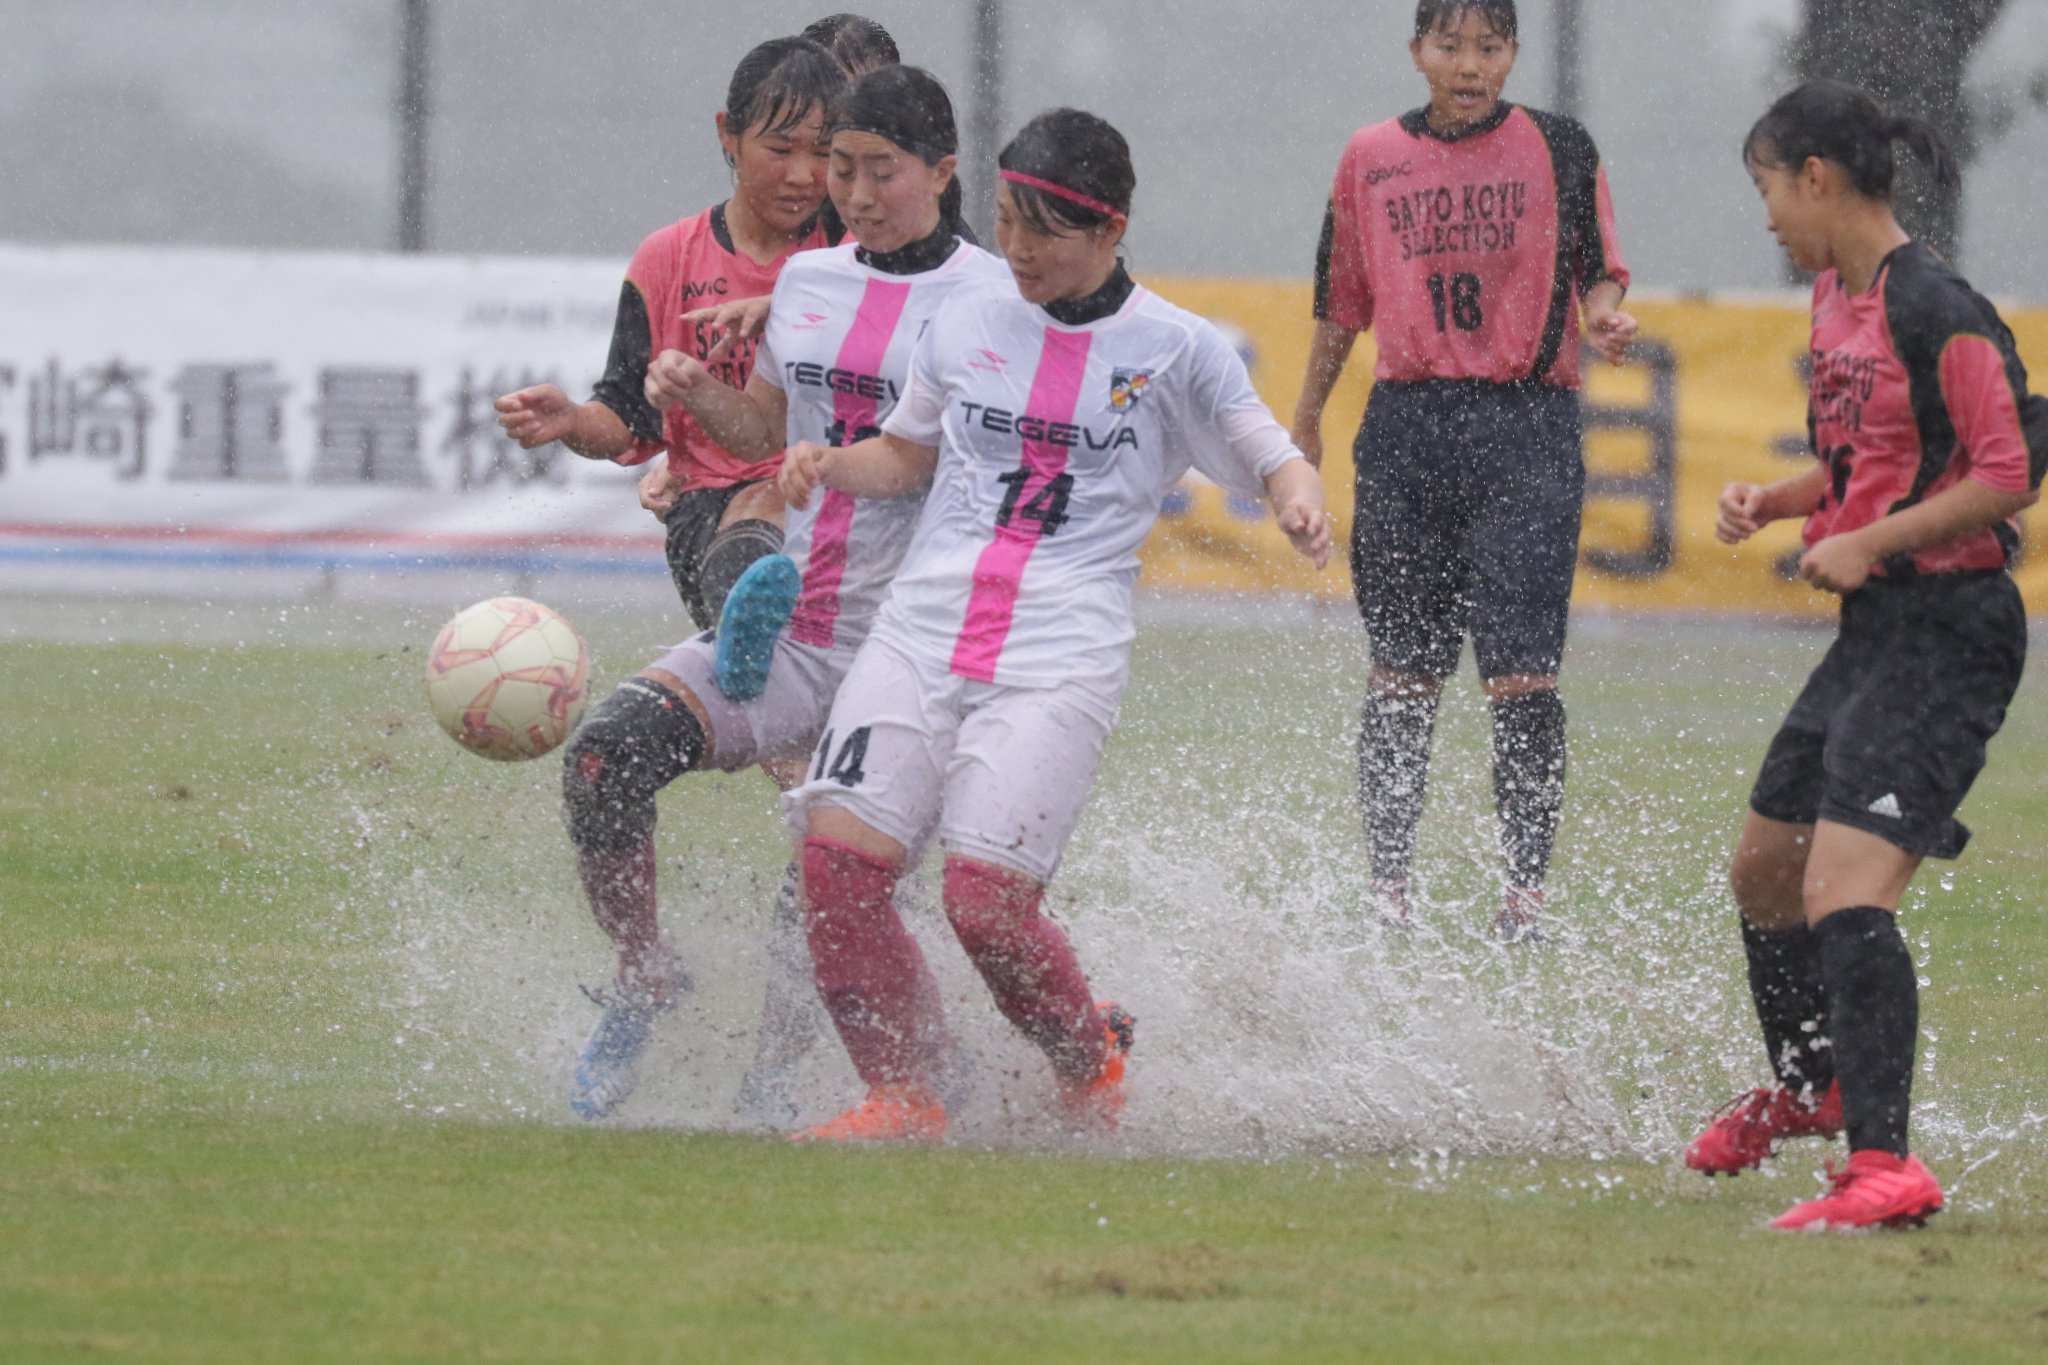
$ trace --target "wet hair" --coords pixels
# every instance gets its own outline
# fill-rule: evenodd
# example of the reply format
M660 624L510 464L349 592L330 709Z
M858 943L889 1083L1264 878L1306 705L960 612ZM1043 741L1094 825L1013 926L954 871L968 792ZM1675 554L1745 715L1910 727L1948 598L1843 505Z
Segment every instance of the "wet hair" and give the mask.
M1128 215L1137 182L1128 144L1122 134L1099 116L1072 108L1058 108L1038 114L1020 130L999 155L998 162L1019 215L1034 230L1059 236L1108 223L1111 215L1104 208ZM1053 191L1037 187L1031 181L1057 188ZM1094 202L1083 204L1070 195Z
M1441 27L1456 27L1469 12L1476 12L1485 19L1499 36L1511 42L1518 41L1518 19L1514 0L1419 0L1415 16L1414 38L1423 39Z
M746 132L787 134L795 129L814 111L824 111L846 85L846 74L825 48L806 39L794 36L767 40L747 53L735 70L728 89L725 105L727 131L736 138Z
M1897 168L1892 143L1904 142L1926 165L1936 185L1950 189L1960 184L1959 164L1951 147L1938 131L1921 119L1891 115L1867 92L1839 81L1815 81L1800 86L1777 100L1752 128L1743 142L1744 163L1760 167L1796 170L1813 156L1842 167L1856 191L1871 198L1889 200Z
M899 49L886 28L877 21L853 13L839 13L815 21L802 30L801 36L825 48L849 76L856 76L901 61Z
M861 131L879 136L931 166L958 153L959 141L953 105L943 85L923 68L897 64L882 67L862 75L836 97L826 118L830 131ZM940 195L941 222L952 229L961 221L962 189L957 173Z

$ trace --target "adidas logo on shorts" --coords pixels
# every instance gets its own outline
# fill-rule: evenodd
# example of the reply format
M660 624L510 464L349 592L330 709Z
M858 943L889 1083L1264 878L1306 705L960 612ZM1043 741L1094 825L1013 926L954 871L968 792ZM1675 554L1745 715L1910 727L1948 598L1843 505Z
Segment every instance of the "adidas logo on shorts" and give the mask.
M1867 808L1869 812L1892 819L1903 819L1903 811L1895 794L1888 794L1871 803Z

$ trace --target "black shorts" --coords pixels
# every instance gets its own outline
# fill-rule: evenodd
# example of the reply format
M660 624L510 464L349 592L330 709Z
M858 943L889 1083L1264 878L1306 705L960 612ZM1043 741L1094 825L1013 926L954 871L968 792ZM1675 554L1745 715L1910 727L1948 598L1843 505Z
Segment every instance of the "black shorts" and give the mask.
M1351 561L1355 596L1367 626L1374 663L1401 672L1444 678L1453 672L1468 629L1483 679L1520 674L1555 675L1561 662L1578 549L1585 480L1581 406L1577 392L1546 385L1443 380L1376 384L1355 447L1357 478Z
M1909 854L1953 859L1968 842L1969 830L1954 818L1984 762L1987 742L1999 729L2021 679L2028 642L2021 595L2007 573L1991 571L1872 581L1843 601L1840 634L1796 701L1768 750L1751 797L1751 809L1765 818L1798 825L1827 820L1877 835Z
M701 589L700 574L703 557L718 532L727 507L738 494L762 481L748 481L721 488L695 489L679 495L665 519L666 535L666 555L672 578L690 617L700 630L710 630L718 623L711 617Z

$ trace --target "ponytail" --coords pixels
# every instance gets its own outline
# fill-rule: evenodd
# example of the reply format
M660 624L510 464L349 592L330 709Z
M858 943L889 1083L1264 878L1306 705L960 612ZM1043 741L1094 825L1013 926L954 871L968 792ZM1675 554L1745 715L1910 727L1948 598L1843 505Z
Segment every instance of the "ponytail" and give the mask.
M1796 170L1814 156L1841 167L1858 193L1880 200L1890 199L1897 167L1892 144L1903 142L1926 166L1936 187L1951 191L1960 185L1959 163L1947 140L1931 125L1918 118L1888 114L1866 91L1840 82L1815 81L1800 86L1777 100L1750 130L1743 144L1744 160L1752 165Z

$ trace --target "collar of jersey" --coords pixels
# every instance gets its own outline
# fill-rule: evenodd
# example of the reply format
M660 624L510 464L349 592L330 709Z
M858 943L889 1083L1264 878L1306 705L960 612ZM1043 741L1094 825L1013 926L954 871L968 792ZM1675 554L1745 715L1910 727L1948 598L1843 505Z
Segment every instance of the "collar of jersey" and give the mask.
M922 239L886 253L872 253L856 244L855 257L857 263L885 274L896 275L920 274L937 268L949 260L958 246L958 242L947 223L942 220L933 233Z
M1485 119L1469 127L1452 134L1439 133L1427 123L1427 106L1410 111L1399 118L1400 127L1411 135L1449 144L1461 142L1482 136L1500 127L1512 114L1516 106L1502 99Z
M1119 260L1105 283L1091 294L1077 298L1056 300L1040 306L1055 322L1068 327L1086 326L1115 315L1136 291L1136 284L1129 275L1123 263Z

